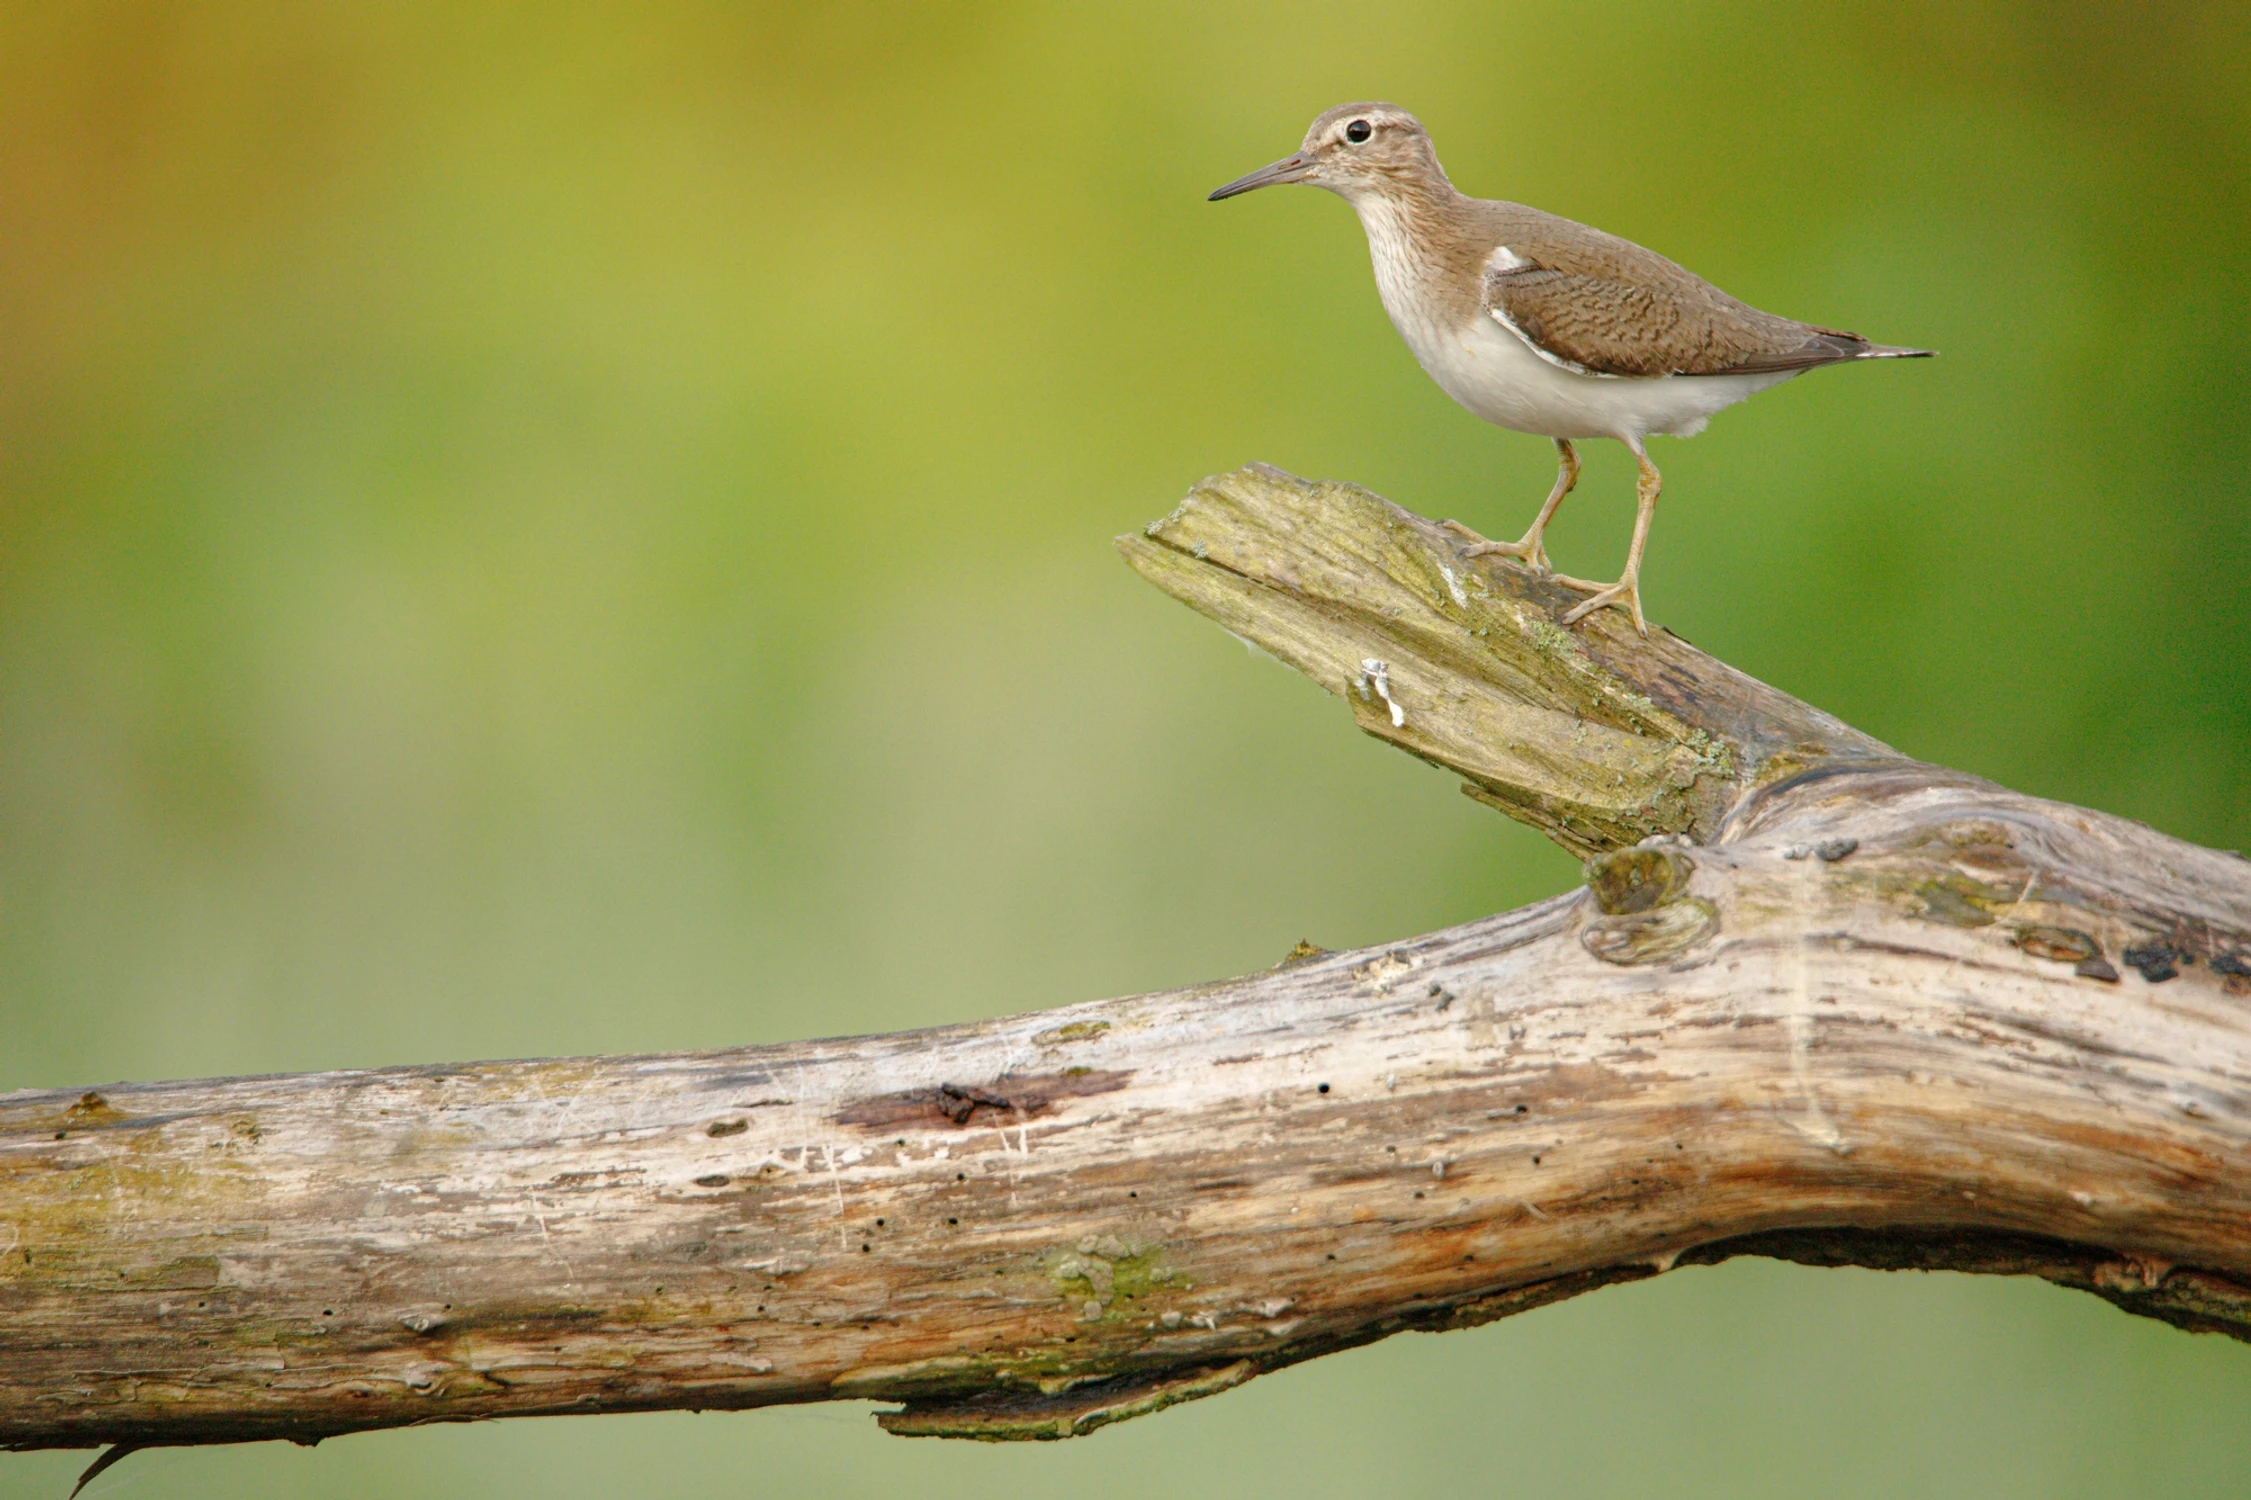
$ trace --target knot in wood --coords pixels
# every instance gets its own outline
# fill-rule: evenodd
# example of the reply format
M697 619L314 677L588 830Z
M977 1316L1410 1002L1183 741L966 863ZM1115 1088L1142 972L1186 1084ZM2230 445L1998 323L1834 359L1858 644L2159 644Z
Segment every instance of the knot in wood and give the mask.
M1686 855L1670 848L1641 846L1595 856L1585 863L1586 881L1602 911L1611 915L1628 915L1647 911L1685 896L1695 866Z

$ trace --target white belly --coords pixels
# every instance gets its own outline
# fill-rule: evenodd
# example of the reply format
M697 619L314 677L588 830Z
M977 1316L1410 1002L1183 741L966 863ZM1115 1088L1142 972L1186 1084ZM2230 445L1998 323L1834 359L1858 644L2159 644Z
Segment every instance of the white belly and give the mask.
M1687 437L1701 431L1715 413L1790 378L1794 371L1738 375L1631 378L1584 375L1549 362L1498 320L1482 316L1468 328L1444 331L1387 308L1422 368L1455 400L1482 419L1513 430L1559 438L1611 437L1633 444L1650 433Z

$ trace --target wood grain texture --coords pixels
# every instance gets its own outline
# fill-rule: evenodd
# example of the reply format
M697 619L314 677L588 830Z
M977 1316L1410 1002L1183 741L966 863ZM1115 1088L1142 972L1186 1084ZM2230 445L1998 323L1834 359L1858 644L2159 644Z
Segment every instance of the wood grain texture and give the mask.
M987 1438L1061 1437L1228 1389L1273 1368L1403 1330L1463 1327L1610 1283L1737 1254L2042 1275L2188 1328L2251 1334L2251 865L2104 815L2036 800L1910 761L1666 638L1645 649L1601 618L1560 645L1545 638L1550 587L1506 566L1462 569L1430 527L1361 492L1251 470L1212 485L1127 551L1164 586L1348 696L1361 726L1473 778L1481 795L1593 854L1587 886L1529 908L1378 949L1312 956L1226 983L922 1032L681 1055L444 1066L0 1095L0 1441L19 1447L247 1440L500 1416L872 1398L903 1402L892 1431ZM1360 658L1382 651L1405 724L1357 689Z

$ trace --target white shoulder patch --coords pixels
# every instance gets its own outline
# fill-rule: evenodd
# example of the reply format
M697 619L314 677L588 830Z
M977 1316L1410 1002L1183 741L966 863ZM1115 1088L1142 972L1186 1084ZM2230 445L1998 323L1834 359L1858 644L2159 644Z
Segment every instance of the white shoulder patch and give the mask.
M1510 247L1504 244L1497 247L1488 257L1484 267L1488 273L1505 273L1529 267L1533 262L1519 255Z

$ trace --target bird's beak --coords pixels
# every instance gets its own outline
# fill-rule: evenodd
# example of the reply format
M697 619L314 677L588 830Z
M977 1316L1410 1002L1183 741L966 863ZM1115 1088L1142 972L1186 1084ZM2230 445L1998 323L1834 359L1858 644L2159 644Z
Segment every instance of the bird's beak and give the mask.
M1207 201L1217 201L1270 185L1304 182L1312 172L1314 163L1301 151L1229 183L1211 192Z

